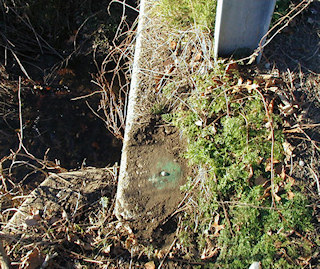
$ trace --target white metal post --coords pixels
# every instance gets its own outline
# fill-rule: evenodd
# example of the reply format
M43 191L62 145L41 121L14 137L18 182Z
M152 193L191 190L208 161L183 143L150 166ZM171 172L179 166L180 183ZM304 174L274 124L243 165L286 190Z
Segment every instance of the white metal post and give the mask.
M270 24L276 1L277 0L218 0L217 6L214 43L215 42L214 52L216 59L218 56L227 57L237 53L240 56L249 56L259 45L262 38L267 32ZM260 43L263 44L264 40Z

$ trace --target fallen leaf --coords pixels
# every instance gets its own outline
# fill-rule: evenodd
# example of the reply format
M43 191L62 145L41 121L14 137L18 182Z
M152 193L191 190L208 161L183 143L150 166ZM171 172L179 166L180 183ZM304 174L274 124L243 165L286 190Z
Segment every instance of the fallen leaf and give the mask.
M57 72L60 76L64 76L68 75L75 76L75 74L73 70L69 68L63 68L57 71Z
M279 174L281 179L284 180L286 179L285 167L283 164L281 171L282 172L277 174Z
M269 187L265 189L264 194L259 198L262 199L266 198L270 196L271 186L269 186Z
M227 74L231 74L240 69L239 68L239 67L237 63L231 63L228 65L227 66L225 70Z
M154 261L150 261L150 262L145 263L144 267L146 268L144 269L155 269L155 265Z
M136 240L133 235L131 235L126 239L125 244L126 249L130 249L137 243Z
M267 162L265 169L266 172L270 172L271 170L271 158L269 158L268 157ZM278 164L281 162L278 160L273 160L273 165Z
M287 184L288 183L292 185L296 184L295 183L295 179L292 177L288 175L286 175Z
M23 268L30 269L35 269L39 267L43 264L45 258L44 257L39 251L38 249L33 249L25 258L24 262L26 266Z
M253 176L254 174L252 165L250 163L248 166L249 170L249 174L248 179L249 181Z
M220 216L221 215L217 214L214 219L214 223L211 225L214 227L215 231L213 236L215 237L219 236L219 232L225 228L225 227L224 223L223 225L219 225L219 222Z
M288 191L287 193L288 197L289 200L293 200L294 196L295 196L293 192L292 191Z
M274 170L275 174L280 176L283 170L283 166L282 163L278 162L280 163L275 164L274 166Z
M28 227L35 226L39 225L39 224L38 220L37 220L32 217L27 217L25 220L25 225Z
M279 196L275 193L273 195L276 201L279 202L281 201L281 197Z
M285 116L289 116L293 114L294 113L296 108L298 108L298 106L296 105L290 105L292 104L286 105L281 105L280 103L279 108L280 112Z
M177 42L173 40L173 41L170 42L170 48L171 50L175 50L177 46Z
M40 211L38 210L34 211L36 212L32 212L32 215L27 217L25 220L25 225L28 226L37 226L39 224L39 220L41 220Z

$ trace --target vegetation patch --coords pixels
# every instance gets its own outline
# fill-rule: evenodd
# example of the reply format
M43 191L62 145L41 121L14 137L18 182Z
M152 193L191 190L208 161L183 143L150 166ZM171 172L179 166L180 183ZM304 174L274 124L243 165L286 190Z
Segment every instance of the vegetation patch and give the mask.
M170 25L174 27L187 28L193 25L199 26L201 28L213 29L215 17L216 0L179 0L177 1L163 0L158 2L158 7L155 9L158 15L160 13L164 20Z
M307 207L308 201L292 178L286 174L284 147L286 143L282 130L282 123L277 106L280 102L275 94L266 87L275 82L271 79L256 81L242 77L236 69L220 65L210 72L194 79L195 84L188 97L176 109L171 118L164 114L165 119L169 119L188 136L188 149L185 155L193 166L198 167L199 175L195 178L191 178L185 189L192 192L194 196L192 209L185 212L181 240L189 247L195 242L203 260L215 258L217 264L233 268L246 268L254 261L261 261L264 269L274 265L278 268L303 265L298 258L310 256L313 243L300 235L311 231L311 210ZM170 85L165 89L170 91Z

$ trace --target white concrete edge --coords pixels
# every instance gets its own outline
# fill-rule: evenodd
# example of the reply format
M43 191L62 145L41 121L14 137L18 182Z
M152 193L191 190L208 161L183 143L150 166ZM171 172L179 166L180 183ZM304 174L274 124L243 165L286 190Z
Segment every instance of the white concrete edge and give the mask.
M127 164L128 160L127 155L127 149L129 141L129 135L134 123L135 117L136 116L135 109L137 101L137 91L139 87L140 60L142 48L143 30L145 23L146 16L145 15L145 0L140 0L140 5L137 31L133 66L132 69L132 75L130 89L129 93L127 113L125 131L123 142L122 154L121 157L120 168L116 198L116 202L114 212L118 219L131 219L135 217L129 212L125 212L124 209L129 207L123 205L125 204L124 191L128 184L127 173Z

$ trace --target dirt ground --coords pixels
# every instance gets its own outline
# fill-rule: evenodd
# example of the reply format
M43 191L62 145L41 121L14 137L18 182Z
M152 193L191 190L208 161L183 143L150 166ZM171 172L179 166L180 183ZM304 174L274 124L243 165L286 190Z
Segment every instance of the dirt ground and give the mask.
M180 188L185 183L189 173L187 162L182 156L186 146L186 142L176 128L167 124L162 121L160 116L150 115L145 115L142 119L142 124L138 119L130 134L129 144L127 148L127 152L128 160L126 181L128 185L123 196L126 200L127 205L125 210L130 211L134 215L133 219L129 219L129 225L133 230L138 238L147 244L153 243L158 248L170 246L170 234L174 234L175 229L163 229L161 226L167 222L169 216L173 214L183 199L184 195ZM178 225L174 221L170 224L176 227Z

